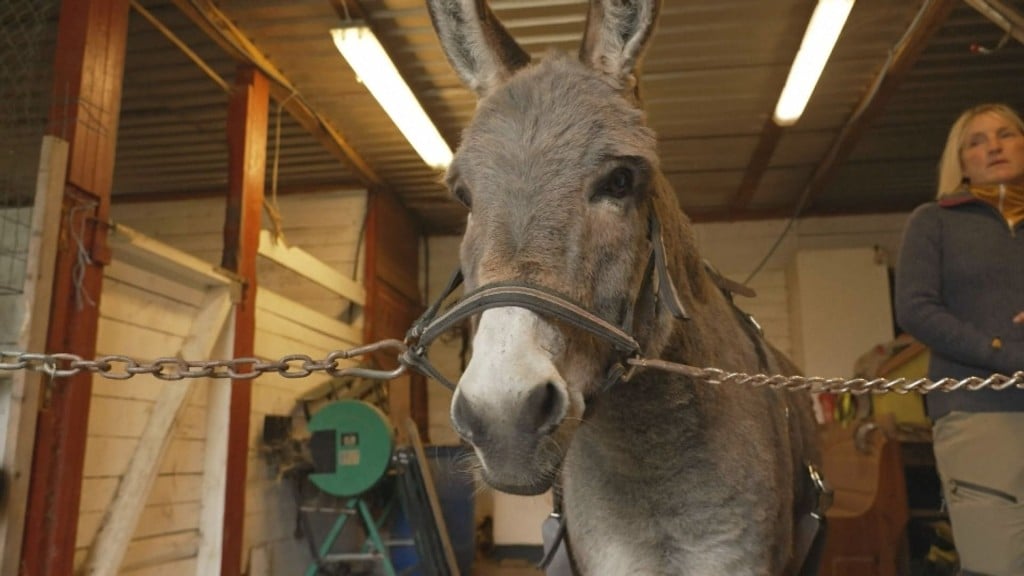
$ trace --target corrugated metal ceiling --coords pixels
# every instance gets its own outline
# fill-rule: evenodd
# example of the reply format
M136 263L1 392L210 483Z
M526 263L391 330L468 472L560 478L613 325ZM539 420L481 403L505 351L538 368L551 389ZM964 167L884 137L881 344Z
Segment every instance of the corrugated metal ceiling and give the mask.
M923 5L919 0L859 0L803 118L792 128L772 131L767 124L815 2L811 0L664 0L660 25L645 62L642 89L650 123L659 135L663 165L685 207L696 219L725 220L789 215L806 196L805 214L889 212L908 209L933 195L935 165L949 125L962 108L993 99L1020 107L1024 101L1017 84L1024 71L1023 48L1014 40L987 56L970 52L971 44L996 45L1004 32L966 4L956 3L899 84L887 81L876 92L887 104L871 114L873 120L853 132L855 145L829 170L829 151L885 66ZM245 39L290 82L299 97L341 136L384 185L394 190L431 233L457 232L463 224L464 210L448 198L436 172L425 166L337 53L328 32L350 17L368 20L453 149L475 108L475 97L459 83L440 50L422 0L367 0L345 6L341 0L139 0L140 4L177 35L224 79L232 80L238 56L208 13L223 14ZM150 24L133 11L114 194L200 194L221 190L226 182L226 93ZM286 111L282 115L278 186L282 191L366 185L367 177ZM536 58L551 48L576 51L588 7L583 0L499 0L489 4L522 46ZM273 158L277 104L272 106L268 165ZM1024 12L1024 0L1013 0L1012 8ZM280 88L275 93L278 103L290 95ZM932 11L941 0L928 0L923 7Z

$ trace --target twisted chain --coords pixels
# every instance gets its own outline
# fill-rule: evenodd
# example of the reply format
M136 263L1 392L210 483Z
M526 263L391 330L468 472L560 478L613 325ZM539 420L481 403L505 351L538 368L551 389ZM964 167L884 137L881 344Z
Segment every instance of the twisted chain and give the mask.
M713 384L737 384L778 389L803 390L814 392L849 393L856 395L890 393L904 394L912 392L926 393L936 391L947 392L961 390L976 391L985 389L1002 390L1009 388L1024 388L1024 371L1018 371L1010 376L994 374L986 378L970 377L959 380L948 378L933 381L926 378L911 379L903 378L890 379L880 378L869 379L861 378L831 378L794 375L772 375L731 372L716 368L698 368L682 364L650 359L637 358L628 360L629 364L640 368L657 369L681 374Z
M303 354L289 354L273 362L251 357L227 360L193 361L164 357L145 363L124 355L103 356L93 360L86 360L76 355L66 353L42 354L0 351L0 371L30 370L45 373L55 378L72 376L82 372L94 373L112 380L127 380L137 375L148 374L161 380L174 381L192 378L251 380L267 373L274 373L286 378L302 378L321 372L337 377L359 377L380 380L393 380L408 371L410 347L398 340L390 339L350 349L331 351L322 361ZM701 368L654 359L632 358L626 362L637 368L662 370L677 373L712 384L734 384L816 392L867 394L947 391L1019 388L1024 388L1024 371L1018 371L1011 375L994 374L988 378L970 377L959 380L944 378L939 380L898 378L894 379L836 378L755 374L727 371L717 368ZM394 370L380 370L357 366L339 366L340 361L383 351L393 352L400 363Z

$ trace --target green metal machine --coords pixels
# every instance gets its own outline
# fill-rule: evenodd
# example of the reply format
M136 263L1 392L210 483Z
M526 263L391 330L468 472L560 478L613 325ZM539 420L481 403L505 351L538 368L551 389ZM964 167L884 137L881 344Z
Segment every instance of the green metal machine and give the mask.
M347 561L372 560L381 561L386 576L397 576L379 528L391 513L393 499L376 520L362 496L381 481L390 468L394 446L394 437L387 417L375 406L356 400L341 400L324 406L312 416L308 426L311 433L310 448L314 463L314 472L309 475L310 482L320 490L329 495L347 499L341 509L327 509L319 507L300 508L300 513L327 512L340 513L318 549L314 551L315 558L305 572L306 576L315 576L323 565ZM363 522L368 539L359 553L339 553L331 551L351 515L358 516Z
M298 511L296 537L306 537L313 560L304 572L305 576L349 574L358 566L391 576L460 576L459 558L468 566L472 559L472 537L460 539L462 556L456 558L433 476L432 465L421 442L416 424L408 418L403 425L408 444L396 446L392 421L377 407L360 399L372 394L374 386L342 385L332 382L329 388L301 398L293 415L265 415L262 452L270 465L294 482L294 493ZM306 415L308 435L293 431L294 416L299 413ZM445 487L459 490L458 498L452 499L450 491L444 492L449 504L463 498L462 487L448 482ZM362 524L363 531L344 530L352 516ZM351 552L337 549L353 549L351 536L359 535L363 543ZM472 530L472 517L457 526ZM447 510L465 512L465 507L453 506ZM339 397L343 392L356 397Z
M405 422L411 445L396 447L392 426L386 415L373 405L355 399L343 399L322 405L309 419L308 451L312 461L307 478L312 486L330 497L326 506L320 497L311 502L299 501L299 513L314 559L305 572L305 576L329 573L329 566L359 562L380 562L385 576L398 576L390 552L389 546L415 547L418 574L433 576L459 576L459 570L444 520L428 462L415 425L410 421ZM362 521L366 537L359 552L335 552L334 548L351 516ZM393 513L400 510L411 528L412 539L385 541L380 532ZM322 541L317 544L310 516L314 514L329 514L333 520ZM367 500L371 492L376 496L378 517L374 518ZM390 473L392 482L381 484Z
M360 495L377 484L387 471L391 460L394 443L393 433L386 416L377 408L364 402L353 400L343 400L326 405L313 416L308 426L312 436L311 447L317 471L309 476L312 483L327 494L344 497Z

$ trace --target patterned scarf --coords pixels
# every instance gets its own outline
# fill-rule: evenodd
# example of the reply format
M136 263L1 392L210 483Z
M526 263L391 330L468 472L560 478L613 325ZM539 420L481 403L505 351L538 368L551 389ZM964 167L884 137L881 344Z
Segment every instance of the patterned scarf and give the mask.
M969 190L972 195L996 208L1003 216L1011 228L1015 226L1024 219L1024 186L999 184L997 185L976 185L969 186Z

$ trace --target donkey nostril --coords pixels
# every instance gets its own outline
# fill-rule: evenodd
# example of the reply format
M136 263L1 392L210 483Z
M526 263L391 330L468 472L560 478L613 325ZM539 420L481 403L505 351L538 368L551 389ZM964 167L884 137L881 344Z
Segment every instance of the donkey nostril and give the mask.
M523 404L518 428L523 432L545 434L551 432L561 421L564 415L565 400L564 396L556 385L550 381L542 385L535 387L529 394Z
M452 413L452 421L453 427L458 435L468 442L473 443L479 442L482 438L483 434L482 428L483 424L482 419L474 413L468 402L463 395L457 394L453 402Z

